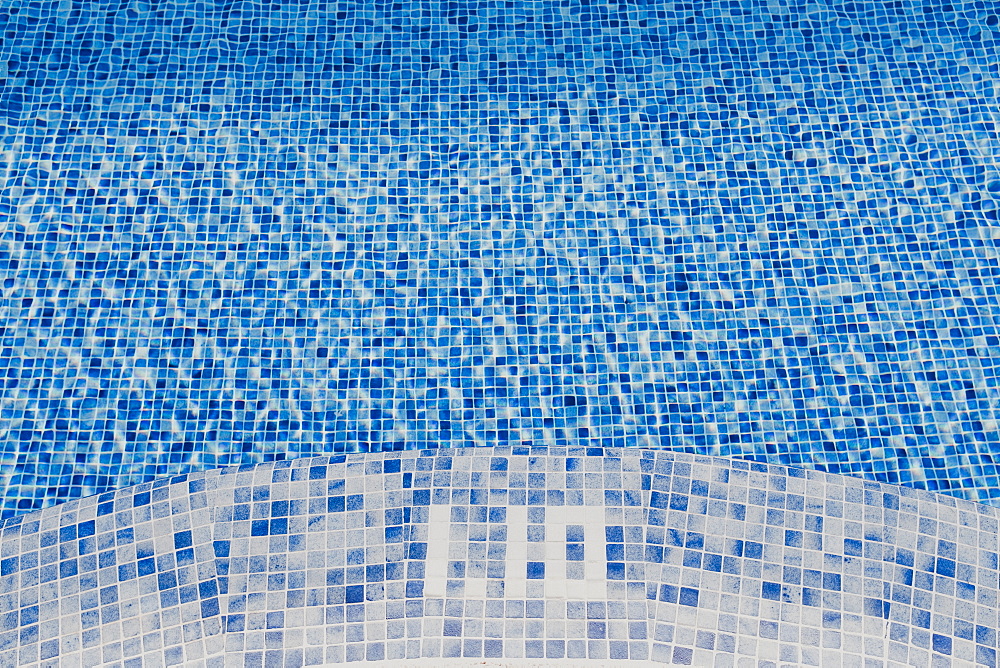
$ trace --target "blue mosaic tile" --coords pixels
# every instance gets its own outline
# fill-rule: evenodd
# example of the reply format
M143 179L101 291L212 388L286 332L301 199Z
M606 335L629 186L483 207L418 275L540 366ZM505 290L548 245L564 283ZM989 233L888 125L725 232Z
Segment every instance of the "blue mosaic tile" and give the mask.
M920 490L825 473L729 459L641 449L510 447L377 453L299 459L180 476L9 518L0 529L0 664L26 666L304 666L370 661L385 665L597 665L996 666L998 616L998 511L991 507ZM353 509L334 501L346 495L362 499ZM669 495L689 500L682 510L666 500Z
M648 447L809 468L931 490L988 504L1000 498L997 464L998 163L996 122L998 9L995 2L712 0L707 2L487 1L420 3L291 1L0 0L0 478L4 517L180 473L321 455L466 446ZM706 502L703 494L670 491L669 508Z

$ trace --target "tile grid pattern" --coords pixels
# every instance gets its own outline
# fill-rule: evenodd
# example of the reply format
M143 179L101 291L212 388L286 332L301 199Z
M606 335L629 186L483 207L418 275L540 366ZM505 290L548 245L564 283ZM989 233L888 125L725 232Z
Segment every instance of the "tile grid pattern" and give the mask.
M752 458L920 487L992 504L1000 495L997 465L998 232L997 2L714 0L699 2L507 1L401 3L336 1L0 0L0 493L4 516L157 478L216 467L333 453L515 444L666 447L701 454Z
M709 457L636 449L497 448L361 454L305 459L181 476L12 518L3 523L0 568L0 641L0 662L6 665L231 666L299 665L427 657L535 658L645 660L663 664L706 665L997 665L998 511L942 495L817 472ZM430 538L444 527L448 536L443 569ZM428 518L447 518L447 523L428 526Z

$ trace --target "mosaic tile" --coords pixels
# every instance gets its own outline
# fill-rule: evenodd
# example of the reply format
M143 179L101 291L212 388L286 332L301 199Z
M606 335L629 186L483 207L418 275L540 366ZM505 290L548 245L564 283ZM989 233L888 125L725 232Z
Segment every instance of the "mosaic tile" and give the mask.
M275 666L430 660L495 660L498 665L575 665L864 666L997 665L998 510L936 493L819 472L730 459L642 449L510 447L355 454L300 459L180 476L11 518L3 524L0 571L0 664L28 666Z
M4 517L182 473L321 455L468 446L647 447L788 465L922 488L985 503L997 503L998 196L996 109L998 7L995 2L740 0L645 2L483 0L409 3L296 0L0 0L0 485ZM662 491L669 503L715 502L692 492ZM515 499L539 493L529 472Z

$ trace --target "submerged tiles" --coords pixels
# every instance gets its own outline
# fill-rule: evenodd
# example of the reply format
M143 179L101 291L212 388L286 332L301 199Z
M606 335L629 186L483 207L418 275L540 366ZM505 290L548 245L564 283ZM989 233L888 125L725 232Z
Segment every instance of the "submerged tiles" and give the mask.
M302 459L174 477L6 520L0 545L0 664L28 666L285 666L430 658L591 660L611 664L859 666L997 665L998 515L994 508L918 490L811 471L728 459L640 449L512 447L357 454Z
M920 487L990 504L997 498L998 196L996 96L998 12L995 3L733 1L612 3L586 0L393 3L389 2L0 1L0 484L6 516L160 477L215 467L333 453L493 445L646 446L800 466Z

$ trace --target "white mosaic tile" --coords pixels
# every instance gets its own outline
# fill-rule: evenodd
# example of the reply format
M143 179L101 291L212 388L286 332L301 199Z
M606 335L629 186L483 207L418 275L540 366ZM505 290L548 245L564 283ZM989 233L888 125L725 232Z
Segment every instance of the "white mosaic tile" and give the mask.
M927 492L805 470L664 451L511 447L355 454L277 462L162 480L12 518L3 524L0 575L0 666L273 666L446 661L439 665L576 665L849 666L997 665L998 513L994 508Z

